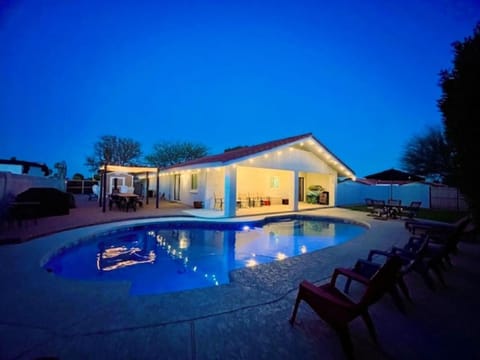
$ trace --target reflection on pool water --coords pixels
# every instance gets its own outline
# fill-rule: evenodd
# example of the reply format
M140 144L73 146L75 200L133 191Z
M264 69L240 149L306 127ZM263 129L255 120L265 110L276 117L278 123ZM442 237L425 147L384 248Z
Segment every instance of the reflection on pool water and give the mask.
M81 241L75 245L60 249L45 263L44 268L60 276L75 279L103 281L131 281L131 294L138 295L143 294L166 293L229 283L229 271L279 260L343 243L363 233L367 229L357 224L331 219L310 216L294 215L295 216L270 218L256 222L230 223L186 221L162 222L118 228Z

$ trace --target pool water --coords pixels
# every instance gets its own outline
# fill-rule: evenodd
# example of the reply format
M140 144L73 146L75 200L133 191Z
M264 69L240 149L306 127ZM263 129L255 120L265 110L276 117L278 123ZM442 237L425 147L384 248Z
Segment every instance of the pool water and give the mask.
M101 281L131 281L130 293L134 295L166 293L220 285L229 283L229 274L232 270L281 260L343 243L363 233L367 229L357 224L329 219L296 216L287 218L271 218L261 222L229 223L186 221L166 222L117 228L81 241L77 244L60 249L45 263L44 268L60 276L73 279Z

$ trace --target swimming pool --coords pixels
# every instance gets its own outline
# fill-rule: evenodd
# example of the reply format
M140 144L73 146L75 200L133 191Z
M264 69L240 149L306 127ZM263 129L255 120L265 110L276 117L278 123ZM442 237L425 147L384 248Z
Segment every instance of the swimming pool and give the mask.
M343 243L363 233L367 229L359 224L338 219L301 215L269 217L259 221L230 222L196 221L166 221L137 225L114 227L110 230L82 240L57 250L48 258L43 266L48 271L65 278L98 281L127 281L131 283L130 294L135 295L166 293L220 285L229 283L229 274L232 270L272 262Z

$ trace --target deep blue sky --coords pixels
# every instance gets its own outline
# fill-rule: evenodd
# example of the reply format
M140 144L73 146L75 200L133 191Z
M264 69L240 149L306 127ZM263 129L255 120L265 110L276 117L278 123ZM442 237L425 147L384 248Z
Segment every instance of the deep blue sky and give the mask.
M476 0L428 0L242 1L42 0L0 0L0 112L1 132L0 157L44 162L51 167L58 161L66 160L70 177L77 172L90 176L84 165L85 157L93 153L93 144L104 134L139 140L144 154L151 153L153 144L168 141L188 141L207 145L211 154L239 145L252 145L285 137L311 132L361 177L393 167L400 168L400 158L407 141L430 126L442 124L437 102L441 94L438 72L450 67L453 57L451 43L472 34L476 22L480 20L480 2Z

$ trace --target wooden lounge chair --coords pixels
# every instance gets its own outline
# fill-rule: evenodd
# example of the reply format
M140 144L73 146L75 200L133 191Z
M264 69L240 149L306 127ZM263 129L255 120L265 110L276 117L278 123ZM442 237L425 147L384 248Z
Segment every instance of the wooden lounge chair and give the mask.
M376 343L377 337L373 322L368 311L369 307L379 301L383 296L392 286L396 281L402 262L398 256L392 256L385 263L370 279L362 276L350 269L342 268L336 268L329 283L323 285L317 286L305 280L301 282L290 321L291 325L294 325L299 305L302 300L308 303L318 316L331 326L338 333L343 348L348 358L353 359L353 347L348 326L350 322L360 316L365 322L371 336ZM336 280L341 275L361 283L365 285L365 290L358 303L336 287Z

